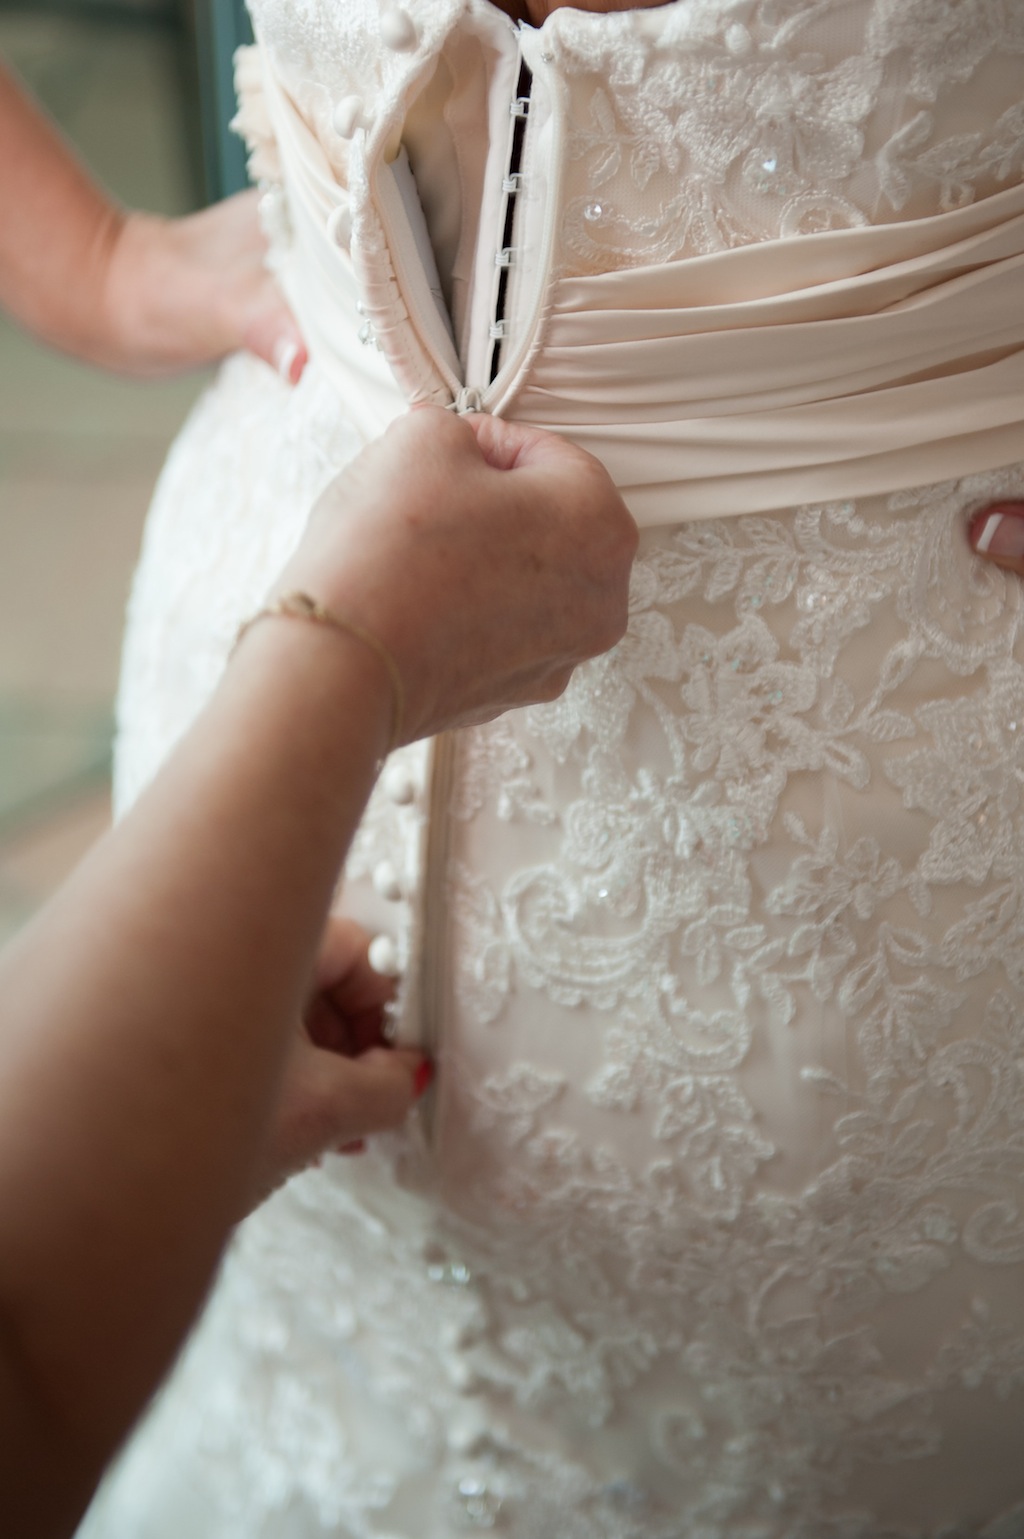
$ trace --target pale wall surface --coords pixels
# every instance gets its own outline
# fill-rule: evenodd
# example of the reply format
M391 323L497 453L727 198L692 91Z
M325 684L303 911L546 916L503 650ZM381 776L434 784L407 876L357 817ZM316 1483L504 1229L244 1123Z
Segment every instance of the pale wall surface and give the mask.
M203 381L196 378L146 386L97 375L38 346L0 316L0 938L11 933L75 861L107 821L106 765L124 605L149 496L166 448ZM124 203L171 214L188 211L198 197L188 146L176 40L170 30L133 21L70 20L27 10L0 12L0 54L33 89L93 169Z

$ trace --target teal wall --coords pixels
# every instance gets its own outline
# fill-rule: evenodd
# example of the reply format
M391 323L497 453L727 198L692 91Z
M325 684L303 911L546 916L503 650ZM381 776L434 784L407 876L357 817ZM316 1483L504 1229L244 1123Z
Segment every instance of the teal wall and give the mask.
M207 196L211 201L247 186L245 150L241 140L227 128L235 109L232 60L235 47L252 41L251 26L242 0L194 0L194 21L202 129L204 172Z
M177 39L184 130L189 152L197 172L201 172L202 196L210 202L247 186L246 154L242 141L227 128L235 110L232 55L239 45L252 42L253 34L243 0L0 0L0 16L54 15L81 18L98 24L166 30Z

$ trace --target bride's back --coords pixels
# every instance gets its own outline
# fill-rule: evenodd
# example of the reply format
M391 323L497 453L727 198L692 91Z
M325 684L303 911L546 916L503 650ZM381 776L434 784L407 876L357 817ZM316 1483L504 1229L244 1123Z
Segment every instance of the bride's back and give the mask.
M961 521L980 502L1024 487L1022 468L975 466L939 486L832 490L738 517L682 518L684 486L656 492L679 511L644 531L628 639L579 674L563 700L392 761L352 856L347 902L392 936L409 981L403 1029L433 1032L441 1075L428 1119L402 1137L290 1183L241 1232L218 1295L183 1368L97 1510L90 1534L443 1537L464 1529L584 1539L906 1539L1024 1532L1024 1489L1014 1457L1022 1369L1020 1032L1024 830L1019 797L1024 681L1018 588L971 566ZM572 386L579 431L597 434L608 351L555 348L560 298L588 280L688 263L689 308L744 304L748 293L725 293L719 257L763 243L766 264L798 238L926 219L1004 192L1020 180L1024 125L1018 98L1024 24L1009 7L847 0L696 0L607 18L564 9L519 34L483 3L259 3L262 54L242 116L259 146L281 275L314 343L309 376L291 398L249 362L231 365L174 450L158 499L134 602L122 698L121 797L131 797L211 685L235 627L281 562L318 484L407 396L466 391L498 410ZM390 170L404 141L450 332L431 291L415 206ZM847 331L839 331L835 395L842 400ZM716 480L738 485L727 447Z

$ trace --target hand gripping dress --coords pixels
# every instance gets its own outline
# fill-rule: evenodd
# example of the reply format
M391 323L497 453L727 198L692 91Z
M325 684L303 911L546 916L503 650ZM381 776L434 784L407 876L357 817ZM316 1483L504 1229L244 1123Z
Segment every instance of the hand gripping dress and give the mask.
M242 1228L183 1363L94 1505L88 1539L450 1539L488 1529L512 1539L1021 1539L1024 1514L1024 587L969 555L964 520L992 497L1024 494L1024 8L1007 0L685 0L633 14L554 13L541 28L517 27L479 0L257 0L257 49L242 58L243 109L280 277L310 342L311 367L292 393L255 361L230 361L173 448L156 500L131 610L121 703L120 802L129 802L213 686L239 620L258 605L326 479L412 400L490 411L561 430L606 460L643 528L627 638L551 704L393 756L352 853L344 902L392 942L405 979L400 1030L439 1054L439 1087L410 1130L293 1181Z

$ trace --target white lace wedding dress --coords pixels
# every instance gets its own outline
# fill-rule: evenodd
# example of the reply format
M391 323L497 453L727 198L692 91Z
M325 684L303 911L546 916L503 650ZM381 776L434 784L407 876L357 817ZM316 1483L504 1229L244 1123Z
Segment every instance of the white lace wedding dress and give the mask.
M392 936L407 977L403 1031L429 1035L441 1062L437 1096L413 1129L294 1181L243 1227L185 1359L86 1520L88 1539L442 1539L479 1528L530 1539L1013 1539L1024 1532L1024 589L968 554L965 517L998 494L1024 495L1021 373L1024 9L1008 0L681 0L657 10L600 17L564 10L520 33L481 0L258 0L260 51L243 59L243 109L283 280L313 347L313 363L293 393L253 361L231 361L175 445L159 490L132 605L121 708L120 803L131 799L213 686L234 633L291 549L317 488L408 399L453 400L559 425L609 458L645 524L627 639L579 673L563 700L393 760L352 855L347 902ZM414 169L439 280L402 178L401 139Z

